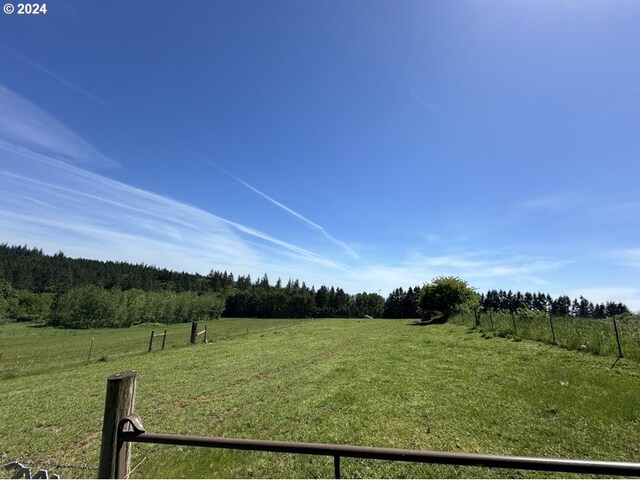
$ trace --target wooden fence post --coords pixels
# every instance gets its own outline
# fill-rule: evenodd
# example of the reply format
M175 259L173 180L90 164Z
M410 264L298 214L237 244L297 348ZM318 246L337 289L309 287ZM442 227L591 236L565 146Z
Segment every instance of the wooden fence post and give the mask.
M197 322L192 322L191 329L190 343L193 344L197 343L196 342L197 334Z
M135 399L136 371L129 371L111 375L107 380L102 435L98 473L98 479L109 479L116 478L115 463L117 451L116 441L119 420L133 413ZM130 445L126 444L126 471L129 472L130 464Z
M203 343L207 344L207 326L205 326L204 331L204 336Z
M515 314L512 310L511 315L513 324L514 332L514 336L517 336L517 330L516 325Z
M165 328L164 333L162 344L162 350L164 350L165 346L166 339L167 335L167 331Z
M151 352L152 350L153 341L154 337L154 332L152 329L149 343L148 352Z

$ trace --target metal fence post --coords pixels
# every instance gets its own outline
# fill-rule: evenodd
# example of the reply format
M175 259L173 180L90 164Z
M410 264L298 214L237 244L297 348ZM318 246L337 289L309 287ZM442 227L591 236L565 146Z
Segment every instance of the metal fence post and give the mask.
M102 435L98 473L98 479L111 479L116 478L115 464L117 449L116 445L118 426L121 419L133 413L135 399L136 371L129 371L111 375L107 380ZM130 450L130 445L126 444L126 471L129 472Z
M90 360L91 355L94 342L95 338L96 337L92 337L92 338L88 355L86 364L87 363L88 364Z
M197 334L197 322L192 322L191 329L190 343L193 344L197 343L196 342Z
M616 320L617 319L613 318L613 323L618 350L618 356L619 358L623 358L623 354L622 352L619 334Z

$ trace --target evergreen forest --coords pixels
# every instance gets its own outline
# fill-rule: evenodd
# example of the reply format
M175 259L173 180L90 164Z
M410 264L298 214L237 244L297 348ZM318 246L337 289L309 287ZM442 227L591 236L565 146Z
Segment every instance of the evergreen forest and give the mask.
M270 281L266 274L254 280L250 276L212 270L206 275L175 271L144 264L69 258L61 252L49 256L36 248L0 244L0 321L40 321L56 326L71 328L120 327L150 322L173 323L186 322L202 318L235 317L282 318L421 318L419 308L420 286L398 287L385 298L376 293L349 294L339 287L331 286L309 287L298 279ZM594 304L585 298L571 299L567 296L553 298L548 294L491 290L479 295L480 308L485 311L541 310L556 316L570 316L592 318L603 318L630 312L623 303Z

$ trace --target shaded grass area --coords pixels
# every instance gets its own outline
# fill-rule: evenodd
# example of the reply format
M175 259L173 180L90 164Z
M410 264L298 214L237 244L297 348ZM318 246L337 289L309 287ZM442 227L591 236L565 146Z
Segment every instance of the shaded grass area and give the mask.
M502 338L485 339L459 325L412 326L410 321L368 320L313 320L231 338L227 341L128 357L18 378L0 379L0 448L8 458L96 466L106 377L120 370L137 369L139 376L136 409L149 431L217 436L505 454L638 461L640 454L640 365L624 359L613 370L609 359L526 341L516 342ZM331 477L332 459L323 457L136 444L131 466L141 463L133 477L207 478L212 477ZM344 477L558 477L562 474L462 467L435 466L343 458L341 465ZM61 469L68 476L92 477L96 471Z

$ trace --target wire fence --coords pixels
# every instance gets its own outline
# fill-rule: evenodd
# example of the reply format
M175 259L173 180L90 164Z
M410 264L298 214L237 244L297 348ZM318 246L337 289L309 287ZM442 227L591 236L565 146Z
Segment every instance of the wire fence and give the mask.
M155 323L126 328L79 330L62 329L43 326L19 324L8 324L0 326L0 378L10 378L40 373L55 369L105 361L124 356L148 353L151 333L153 330L157 336L166 330L166 338L154 338L152 355L160 350L164 340L165 349L184 347L190 345L191 323L175 324L165 324ZM245 335L258 334L265 331L289 327L308 320L300 319L234 319L223 318L198 322L198 328L207 328L207 343L213 343ZM199 336L197 342L203 342L203 336Z
M521 311L515 312L489 311L483 312L459 314L452 319L454 323L480 328L484 332L489 332L502 337L510 336L549 343L568 349L584 351L599 355L640 360L640 321L634 317L619 317L600 319L566 316L553 316L541 311Z
M165 349L184 347L190 344L191 323L167 324L154 323L125 328L111 329L71 330L36 325L14 324L0 325L0 378L10 378L35 374L61 368L106 361L128 355L144 354L149 351L151 331L155 331L155 337L161 336L166 330L166 336L154 339L152 343L153 355L159 350L164 342ZM587 351L599 355L621 357L640 361L640 321L635 317L622 317L603 319L549 316L546 312L521 310L517 312L493 311L461 314L453 318L453 322L482 329L484 335L509 336L530 339L557 345L567 349ZM223 318L199 322L199 329L207 329L207 344L290 326L309 320L301 319L235 319ZM199 336L196 342L201 342L204 336Z

